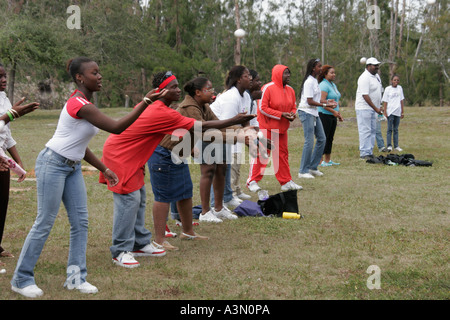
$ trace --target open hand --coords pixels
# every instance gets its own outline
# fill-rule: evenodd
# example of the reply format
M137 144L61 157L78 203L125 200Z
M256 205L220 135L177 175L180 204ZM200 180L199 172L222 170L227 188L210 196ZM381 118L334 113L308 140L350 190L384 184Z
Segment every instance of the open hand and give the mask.
M168 91L166 90L168 89L162 89L160 92L159 89L153 89L147 93L145 97L149 98L150 100L154 102L155 101L162 97L164 97Z
M22 105L26 98L24 97L17 102L16 102L12 108L13 109L18 112L20 116L22 116L33 111L37 109L40 103L34 102L24 105Z
M236 115L233 119L235 120L234 123L237 124L241 124L249 121L256 117L256 114L248 114L244 112L245 113L240 113Z

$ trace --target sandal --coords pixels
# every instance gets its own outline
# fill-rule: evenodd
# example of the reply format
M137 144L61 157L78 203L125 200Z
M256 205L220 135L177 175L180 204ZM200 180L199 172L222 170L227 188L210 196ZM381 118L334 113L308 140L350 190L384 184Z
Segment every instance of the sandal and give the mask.
M165 239L162 245L163 247L166 251L175 251L179 250L179 248L172 245L166 240Z
M209 240L209 237L199 235L196 233L193 234L195 235L190 235L183 232L180 237L180 239L185 240Z
M11 252L4 251L3 250L0 254L1 257L8 257L12 258L15 256L10 253Z

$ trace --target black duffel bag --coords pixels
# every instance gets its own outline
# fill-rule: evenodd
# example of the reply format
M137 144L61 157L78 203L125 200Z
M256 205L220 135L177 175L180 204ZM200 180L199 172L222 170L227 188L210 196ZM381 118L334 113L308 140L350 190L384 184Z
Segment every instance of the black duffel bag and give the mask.
M297 190L288 190L290 191L283 192L273 195L269 196L269 198L265 200L258 200L258 203L260 206L264 215L267 216L276 216L281 217L284 212L288 212L299 213L297 198Z

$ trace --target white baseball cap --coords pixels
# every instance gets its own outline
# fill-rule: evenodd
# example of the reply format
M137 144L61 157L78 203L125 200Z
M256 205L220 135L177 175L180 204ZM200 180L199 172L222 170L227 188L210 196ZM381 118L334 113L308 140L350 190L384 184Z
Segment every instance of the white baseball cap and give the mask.
M366 61L366 65L378 65L382 63L380 62L376 59L377 58L372 57L370 59L369 57Z

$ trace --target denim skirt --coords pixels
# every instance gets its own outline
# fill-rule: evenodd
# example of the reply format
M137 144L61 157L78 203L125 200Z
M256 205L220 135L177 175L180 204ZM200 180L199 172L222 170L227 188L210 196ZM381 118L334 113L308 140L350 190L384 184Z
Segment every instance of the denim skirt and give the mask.
M193 194L193 186L188 165L184 162L177 164L173 162L170 150L160 146L158 146L148 161L148 166L150 174L150 179L155 201L162 202L172 202L192 198Z

